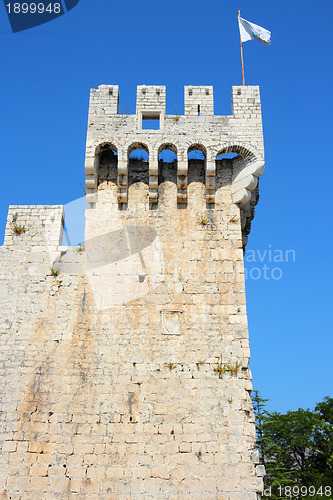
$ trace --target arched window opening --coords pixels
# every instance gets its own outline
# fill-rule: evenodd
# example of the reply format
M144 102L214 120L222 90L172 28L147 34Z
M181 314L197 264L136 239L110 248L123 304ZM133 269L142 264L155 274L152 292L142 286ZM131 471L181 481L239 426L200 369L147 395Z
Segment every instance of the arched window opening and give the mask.
M206 158L206 151L204 147L201 145L197 144L189 147L188 152L188 160L205 160Z
M149 152L148 148L145 144L141 143L135 143L130 146L128 150L129 166L129 174L128 183L129 187L134 184L142 182L148 186L149 182Z
M188 185L195 182L203 184L205 183L205 172L206 156L206 152L205 147L199 144L195 144L190 146L188 150Z
M224 152L220 153L219 154L216 158L217 162L219 160L228 159L232 159L239 155L235 152L223 153Z
M172 144L164 144L158 149L159 170L158 183L160 187L166 181L174 183L176 186L177 182L177 168L176 164L177 158L177 151L176 147Z
M233 170L238 164L243 162L243 158L247 157L252 154L243 146L238 144L231 144L220 149L216 156L216 192L222 187L231 185L232 181Z
M173 163L176 159L177 161L177 154L173 151L166 149L165 149L159 154L158 158L160 162L161 161L165 163Z
M129 149L129 159L131 160L148 161L149 159L149 152L147 146L141 143L136 143L132 145L131 145Z
M238 156L239 157L246 158L250 156L253 156L253 153L246 148L248 147L238 144L232 144L222 148L219 150L217 155L216 156L216 160L227 159L232 159Z
M164 162L165 163L171 163L176 160L177 160L177 151L175 146L171 144L164 144L159 148L159 152L158 159Z
M106 143L99 146L96 151L98 166L98 187L102 185L104 188L106 184L112 183L117 184L117 176L118 154L117 149L114 145L109 143Z

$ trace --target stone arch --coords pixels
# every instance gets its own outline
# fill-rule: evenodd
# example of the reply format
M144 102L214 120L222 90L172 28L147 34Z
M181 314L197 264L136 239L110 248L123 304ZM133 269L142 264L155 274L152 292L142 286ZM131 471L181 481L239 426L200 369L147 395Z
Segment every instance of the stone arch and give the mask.
M146 143L141 142L137 141L139 142L134 142L129 145L127 149L127 156L129 157L130 154L134 151L138 149L141 149L145 151L149 156L149 148Z
M242 157L247 158L251 156L258 158L262 158L260 154L256 148L249 144L237 141L234 141L208 147L208 153L211 158L215 158L221 154L226 154L232 152L236 153Z
M207 150L205 146L200 143L191 143L187 148L188 178L188 186L193 182L199 182L205 185L206 174ZM190 153L197 150L203 154L203 158L191 159L188 158Z
M103 142L98 144L95 148L95 155L103 151L104 150L110 149L118 153L118 149L114 141L105 141Z
M130 144L127 149L128 167L128 189L132 185L141 182L149 186L149 173L150 151L149 146L145 142L137 141ZM148 156L147 158L130 158L130 154L136 150L142 150L146 152ZM146 168L143 168L143 163Z
M97 190L98 186L98 177L100 162L100 153L108 149L114 152L117 157L118 153L118 148L114 140L109 141L105 141L101 143L97 142L88 147L87 150L85 163L86 183L86 187L87 195L91 194Z
M170 186L167 188L163 183L167 181L177 186L177 176L178 154L178 150L177 146L173 143L166 142L162 144L158 147L157 153L158 161L158 188L164 197L165 189L170 189ZM170 151L175 154L175 158L165 160L160 158L160 154L164 151Z
M105 141L105 142L98 144L95 150L95 161L96 189L98 189L98 186L104 182L116 184L117 182L118 154L118 148L113 142Z
M207 150L205 146L200 143L192 143L188 146L187 151L187 155L191 152L197 150L202 152L206 161L207 157Z
M240 207L245 206L250 202L252 205L256 205L258 189L256 189L258 184L258 179L264 171L264 159L254 147L240 142L232 142L210 148L210 153L211 157L216 159L216 157L222 154L226 154L232 152L237 153L237 157L231 160L232 164L232 181L231 190L234 203L239 204Z
M163 143L163 144L159 146L157 154L159 158L160 153L165 150L169 150L176 154L177 156L178 152L178 149L176 145L172 143Z
M176 145L172 143L163 143L163 144L159 146L157 152L159 176L160 178L161 171L163 168L163 163L166 163L175 165L175 172L177 176L177 169L178 151ZM171 161L167 160L160 159L160 154L164 151L170 151L175 154L175 158L170 159L170 160ZM161 181L159 177L159 185ZM177 182L176 179L175 182Z

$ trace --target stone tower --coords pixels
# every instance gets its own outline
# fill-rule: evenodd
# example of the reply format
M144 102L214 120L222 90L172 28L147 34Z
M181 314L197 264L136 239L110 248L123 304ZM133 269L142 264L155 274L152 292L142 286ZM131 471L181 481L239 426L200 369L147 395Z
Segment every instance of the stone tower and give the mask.
M262 487L262 467L256 465L254 417L250 397L251 385L243 255L258 198L258 178L265 169L259 87L232 87L232 116L214 116L213 87L185 86L185 115L165 115L166 91L164 86L138 86L136 115L118 115L118 86L102 85L91 91L86 156L86 223L84 247L62 247L64 219L63 206L10 206L4 244L0 253L1 277L1 376L3 381L0 474L2 499L65 499L191 498L256 500ZM173 160L162 160L164 149L173 152ZM130 154L138 149L145 150L147 159ZM189 152L201 151L194 159L188 159ZM230 152L237 153L233 158L222 158Z

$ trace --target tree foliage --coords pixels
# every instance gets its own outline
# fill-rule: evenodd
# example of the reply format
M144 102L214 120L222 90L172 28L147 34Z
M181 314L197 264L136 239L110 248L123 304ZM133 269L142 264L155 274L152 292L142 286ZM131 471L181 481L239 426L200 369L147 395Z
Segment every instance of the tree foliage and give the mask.
M333 499L333 398L325 397L322 402L317 404L314 411L300 409L283 414L278 412L269 413L266 409L267 400L262 398L258 391L253 391L252 396L253 405L256 418L257 445L260 455L261 463L266 466L265 491L271 499L297 498L302 499Z

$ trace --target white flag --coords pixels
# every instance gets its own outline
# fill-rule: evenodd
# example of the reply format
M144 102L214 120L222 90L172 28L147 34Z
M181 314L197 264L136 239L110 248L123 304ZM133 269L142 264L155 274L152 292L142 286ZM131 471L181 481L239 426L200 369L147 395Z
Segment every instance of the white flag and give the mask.
M270 45L271 41L270 42L271 32L238 16L240 34L242 43L253 39L257 40L266 45Z

